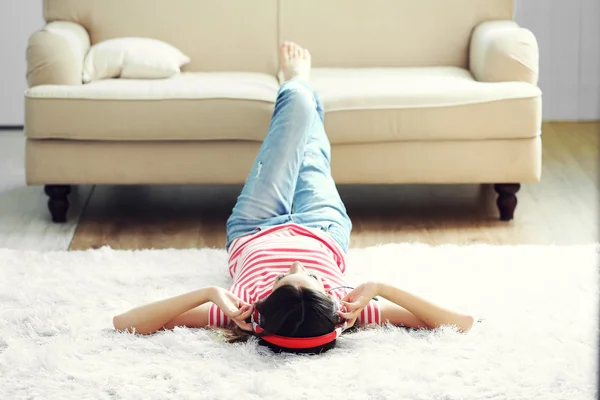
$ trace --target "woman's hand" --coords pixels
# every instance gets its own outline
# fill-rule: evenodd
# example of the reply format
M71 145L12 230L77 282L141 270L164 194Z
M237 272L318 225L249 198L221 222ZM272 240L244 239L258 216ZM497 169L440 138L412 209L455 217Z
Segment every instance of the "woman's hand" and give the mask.
M360 285L347 294L342 300L341 302L346 308L348 312L339 312L338 315L347 320L347 328L352 327L363 309L365 308L372 299L378 295L379 285L374 282L367 282Z
M250 317L254 311L254 306L243 301L230 291L220 287L212 287L210 295L210 300L218 306L237 326L246 331L252 331L253 329L251 323L246 322L246 319Z

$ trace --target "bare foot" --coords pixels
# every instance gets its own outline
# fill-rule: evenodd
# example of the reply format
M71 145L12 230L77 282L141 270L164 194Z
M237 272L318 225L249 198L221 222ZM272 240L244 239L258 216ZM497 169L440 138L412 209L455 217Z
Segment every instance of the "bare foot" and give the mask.
M280 80L287 81L293 78L298 77L308 82L310 78L311 60L311 56L309 52L293 42L284 42L280 49L280 65L281 69L280 74Z

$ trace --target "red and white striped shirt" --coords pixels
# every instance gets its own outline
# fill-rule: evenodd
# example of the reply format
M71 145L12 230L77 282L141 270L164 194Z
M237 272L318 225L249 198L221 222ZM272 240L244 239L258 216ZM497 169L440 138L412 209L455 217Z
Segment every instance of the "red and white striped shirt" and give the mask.
M236 239L230 247L229 272L234 282L229 290L246 302L252 304L270 295L277 276L288 271L294 261L300 261L306 269L316 273L323 283L326 291L343 286L348 286L344 279L346 260L344 252L330 236L319 230L290 223L273 227ZM358 317L357 322L365 325L374 324L381 325L381 316L379 307L376 301L371 300ZM209 326L226 327L232 322L215 304L211 304L209 311ZM328 293L340 300L353 289L339 288Z

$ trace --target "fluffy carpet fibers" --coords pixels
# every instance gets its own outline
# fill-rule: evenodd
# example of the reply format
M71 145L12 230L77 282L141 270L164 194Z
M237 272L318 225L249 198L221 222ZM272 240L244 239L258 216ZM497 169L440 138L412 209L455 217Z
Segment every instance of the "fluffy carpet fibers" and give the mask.
M598 274L597 246L554 247L548 246L499 247L487 246L461 247L402 244L350 250L348 280L353 284L367 279L387 281L446 306L469 312L482 319L468 334L461 334L449 327L433 331L414 331L393 327L369 329L341 337L335 350L319 356L273 355L253 340L245 344L223 344L215 333L202 329L178 328L148 336L113 331L112 316L145 303L184 293L206 285L229 286L225 250L116 251L106 248L94 251L41 253L0 250L0 399L297 399L593 399L596 393Z

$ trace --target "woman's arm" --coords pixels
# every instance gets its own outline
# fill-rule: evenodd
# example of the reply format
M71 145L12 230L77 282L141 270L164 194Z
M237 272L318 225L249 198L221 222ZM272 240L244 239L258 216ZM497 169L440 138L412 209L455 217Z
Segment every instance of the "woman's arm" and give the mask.
M187 324L193 317L199 320L192 325L196 327L208 324L208 306L198 307L209 302L214 290L213 286L196 290L188 293L135 308L122 314L118 315L113 318L113 324L116 330L126 330L133 333L133 327L140 334L150 334L154 333L162 328L171 329L175 326L183 324L186 326L193 326Z
M412 313L400 306L389 301L382 297L381 296L378 304L380 312L382 324L389 323L396 326L419 329L421 328L430 329L428 325Z
M206 328L209 324L209 310L212 303L208 302L192 309L177 316L165 324L162 328L166 330L170 330L178 326L190 328Z
M437 328L446 325L453 325L458 327L461 332L465 332L471 329L474 320L472 316L455 312L441 307L393 286L383 283L377 283L377 294L398 306L398 308L387 306L382 307L382 322L387 320L396 325L400 325L412 327L421 327L423 323L429 328Z

